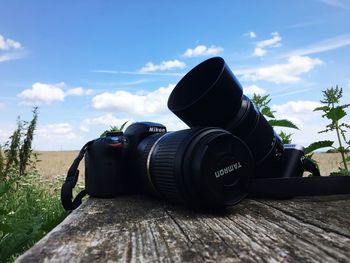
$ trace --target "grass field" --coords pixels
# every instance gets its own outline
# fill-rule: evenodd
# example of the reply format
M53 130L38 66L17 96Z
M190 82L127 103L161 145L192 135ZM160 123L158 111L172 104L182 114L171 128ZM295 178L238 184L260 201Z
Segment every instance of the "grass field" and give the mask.
M39 156L38 158L40 161L37 166L37 168L44 179L53 179L60 176L66 175L67 171L75 157L76 157L79 151L47 151L45 152L38 152ZM341 160L340 155L335 153L320 153L314 155L314 159L316 159L319 163L321 175L325 176L328 175L332 172L337 170L338 164ZM82 181L84 177L84 161L82 160L79 167L80 172L80 176L79 181Z

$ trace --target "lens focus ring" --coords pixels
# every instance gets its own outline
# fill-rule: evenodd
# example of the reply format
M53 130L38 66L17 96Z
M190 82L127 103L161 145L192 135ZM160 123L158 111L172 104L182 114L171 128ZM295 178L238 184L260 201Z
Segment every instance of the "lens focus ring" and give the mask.
M153 151L149 153L150 155L149 172L151 176L152 183L162 196L167 199L179 202L184 202L181 198L180 188L176 181L176 176L181 172L176 170L181 166L178 163L177 159L183 155L179 151L180 147L189 131L185 130L180 132L177 132L176 136L172 136L172 133L168 134L160 139L155 146Z

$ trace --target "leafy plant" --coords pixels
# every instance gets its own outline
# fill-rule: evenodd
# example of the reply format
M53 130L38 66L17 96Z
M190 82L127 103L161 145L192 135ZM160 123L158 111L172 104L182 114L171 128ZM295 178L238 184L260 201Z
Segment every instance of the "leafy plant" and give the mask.
M36 127L38 116L38 107L33 108L33 118L28 125L28 123L26 123L22 126L27 126L26 129L26 133L24 136L24 138L18 153L20 162L19 163L19 175L22 176L25 174L27 166L33 163L30 159L32 155L33 151L32 148L32 144L34 133Z
M128 121L124 122L120 127L116 126L110 126L110 129L109 130L105 130L100 136L101 137L105 137L108 132L116 132L123 131L125 127L128 122Z
M341 121L347 114L345 110L346 108L350 107L350 104L340 104L340 101L343 96L343 90L337 86L334 88L332 87L323 91L324 100L319 101L325 106L318 107L313 110L323 112L322 117L327 119L331 122L326 126L326 129L319 132L320 133L335 132L337 136L338 147L330 146L334 149L341 154L342 161L340 164L344 167L339 167L339 172L332 173L331 175L350 175L347 163L350 162L350 157L346 155L349 150L350 146L350 140L347 140L346 136L346 132L350 127L350 125Z
M274 115L275 111L272 111L272 110L269 105L271 101L271 100L268 95L263 96L255 94L254 93L252 100L253 104L259 109L262 114L268 118L268 121L272 127L282 127L295 129L299 129L294 123L286 119L277 119ZM279 134L279 135L283 143L286 144L291 143L291 139L292 133L287 133L283 131L282 130Z
M5 144L5 158L1 161L3 162L2 166L5 167L3 171L5 179L9 177L9 175L16 177L20 177L24 176L27 171L27 168L30 164L35 166L35 162L36 156L32 150L32 144L34 133L36 126L38 115L38 109L36 106L33 110L33 117L30 122L22 121L18 116L17 123L17 127L13 133L10 137L10 141Z
M6 177L9 177L7 176L11 170L16 170L17 166L18 168L19 162L18 154L20 147L21 135L23 128L20 118L18 118L17 121L17 127L16 129L10 137L11 141L6 143L5 146L5 151L6 161L5 168L4 172Z
M35 173L31 173L17 181L19 185L15 188L11 187L12 181L0 182L0 262L12 262L20 254L31 246L60 222L63 220L66 215L65 211L62 209L59 198L59 188L57 183L54 183L55 187L51 185L49 190L47 182L42 181L39 175Z
M38 116L37 108L33 108L33 119L29 122L21 121L19 117L17 120L17 127L4 147L0 147L0 262L13 262L17 256L32 245L66 217L66 214L60 203L59 192L61 182L57 181L54 185L49 184L41 179L35 168L37 160L32 148L32 144Z
M0 181L3 180L4 180L5 172L4 174L5 170L4 172L5 166L4 168L5 162L3 154L2 146L0 144Z

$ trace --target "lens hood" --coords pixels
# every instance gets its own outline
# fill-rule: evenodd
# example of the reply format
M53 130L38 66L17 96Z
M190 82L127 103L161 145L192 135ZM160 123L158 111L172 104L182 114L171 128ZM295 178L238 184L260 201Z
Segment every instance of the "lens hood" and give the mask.
M204 126L220 126L230 121L240 108L243 91L239 83L236 79L232 72L226 64L223 58L219 57L213 57L199 64L184 76L176 86L170 95L168 101L168 108L184 122L191 127Z

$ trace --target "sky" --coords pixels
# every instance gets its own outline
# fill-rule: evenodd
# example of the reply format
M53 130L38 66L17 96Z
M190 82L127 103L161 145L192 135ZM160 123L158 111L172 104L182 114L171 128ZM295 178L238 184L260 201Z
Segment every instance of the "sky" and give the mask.
M306 146L315 141L327 139L335 140L335 134L318 134L328 122L313 108L319 107L323 90L338 85L344 89L343 103L350 103L350 0L240 1L187 1L183 0L141 1L9 1L0 1L0 144L4 144L15 128L18 115L24 120L31 120L33 106L39 106L39 118L33 146L37 150L78 150L86 141L96 138L111 126L138 121L152 121L162 123L170 130L179 130L187 127L166 106L168 97L175 85L190 69L210 57L222 56L244 88L244 93L251 97L253 93L263 95L270 94L271 104L277 118L285 118L294 122L301 130L285 130L293 133L292 142Z

